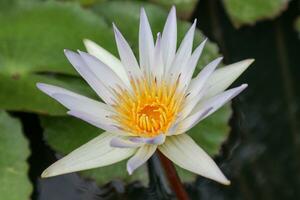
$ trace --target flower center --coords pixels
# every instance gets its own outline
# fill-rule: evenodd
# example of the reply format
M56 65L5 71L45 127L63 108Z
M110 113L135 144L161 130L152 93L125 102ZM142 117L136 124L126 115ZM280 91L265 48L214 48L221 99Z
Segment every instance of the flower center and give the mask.
M171 84L167 84L164 80L158 83L155 79L151 81L143 80L131 81L133 91L130 92L126 90L115 91L117 98L116 104L114 106L118 114L112 117L121 125L121 128L135 136L149 137L153 137L163 133L167 133L169 128L171 127L181 109L184 96L177 91L178 82Z
M150 123L151 121L155 121L158 122L161 118L162 120L163 115L165 115L165 113L163 109L163 106L159 105L151 104L153 105L144 105L146 106L142 108L138 113L138 115L142 116L143 117L149 118Z
M138 124L139 128L144 131L153 133L158 132L158 131L163 129L164 126L168 123L168 119L171 117L166 114L168 114L165 106L157 104L158 103L154 103L150 104L146 104L137 114L136 124Z

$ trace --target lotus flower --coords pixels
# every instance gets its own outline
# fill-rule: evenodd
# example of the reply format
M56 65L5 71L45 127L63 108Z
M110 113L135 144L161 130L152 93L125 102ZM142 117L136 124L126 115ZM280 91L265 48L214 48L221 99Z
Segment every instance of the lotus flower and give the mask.
M128 158L127 165L127 171L131 174L142 165L158 150L177 165L196 174L212 179L223 184L231 183L224 175L210 156L201 148L193 140L186 132L218 109L246 88L247 84L224 91L254 60L249 59L217 69L215 69L223 58L217 58L210 63L198 74L193 79L193 74L205 44L205 40L192 52L196 21L192 24L176 52L177 40L177 27L175 6L169 14L162 33L158 33L155 43L145 11L141 8L139 34L139 63L129 45L115 25L113 27L120 60L110 53L90 40L84 40L88 53L80 51L76 52L65 50L65 55L73 66L103 101L94 100L59 87L38 82L37 87L45 93L56 100L69 109L68 114L83 120L105 131L97 137L72 152L49 167L42 173L42 177L49 177L77 171L110 165Z

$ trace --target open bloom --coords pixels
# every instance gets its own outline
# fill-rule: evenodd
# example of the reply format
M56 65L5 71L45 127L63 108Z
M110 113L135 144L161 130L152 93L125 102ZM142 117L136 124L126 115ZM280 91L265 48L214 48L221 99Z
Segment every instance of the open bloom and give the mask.
M216 70L221 58L216 59L210 63L193 79L193 73L206 41L204 41L192 52L193 41L196 22L190 27L176 52L177 30L175 7L173 7L169 14L162 34L158 33L155 43L144 8L141 10L139 36L139 64L130 47L118 29L114 25L114 32L120 60L93 42L88 40L84 41L89 54L81 51L74 52L65 49L65 55L74 67L105 103L96 101L59 87L41 83L37 84L38 88L62 104L69 109L68 113L106 131L96 138L80 147L52 165L43 172L42 176L47 177L109 165L128 158L127 167L129 174L147 161L157 149L179 166L195 173L214 180L224 184L230 184L229 180L225 177L213 160L185 133L196 124L210 115L246 88L246 84L224 91L253 61L251 58Z

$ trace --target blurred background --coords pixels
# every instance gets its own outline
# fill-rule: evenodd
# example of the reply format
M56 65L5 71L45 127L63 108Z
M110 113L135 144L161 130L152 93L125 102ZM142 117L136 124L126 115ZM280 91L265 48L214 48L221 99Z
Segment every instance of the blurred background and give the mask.
M176 5L178 16L178 33L180 41L192 21L197 18L197 32L195 38L195 46L205 38L209 39L198 66L198 71L209 62L220 55L224 56L224 65L248 58L255 58L255 62L238 80L235 85L246 82L250 87L231 103L192 129L189 133L215 160L232 182L231 186L224 186L204 178L196 176L178 168L178 172L191 199L212 200L249 200L300 199L300 126L299 122L300 88L300 60L300 4L299 0L142 0L138 1L96 0L0 0L0 200L81 200L120 199L175 199L160 165L159 159L155 156L132 176L127 175L124 162L107 167L45 179L40 178L41 172L54 161L102 132L102 131L71 117L66 116L64 108L35 88L38 81L62 86L90 97L97 98L66 60L62 49L85 50L82 40L87 38L96 42L116 55L116 50L112 28L112 21L116 23L136 53L137 52L139 11L142 6L146 9L154 35L162 30L168 11L172 5Z

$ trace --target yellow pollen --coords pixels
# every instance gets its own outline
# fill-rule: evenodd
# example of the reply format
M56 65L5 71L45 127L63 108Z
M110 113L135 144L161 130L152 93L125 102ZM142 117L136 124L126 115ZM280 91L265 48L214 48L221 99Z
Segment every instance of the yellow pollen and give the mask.
M162 133L166 133L176 118L181 109L184 99L184 95L177 90L179 82L178 80L176 83L170 84L163 80L158 82L155 77L150 81L146 79L138 80L131 80L132 91L122 90L114 90L117 102L114 106L117 114L113 117L121 126L125 130L132 134L133 136L152 137L156 136Z

